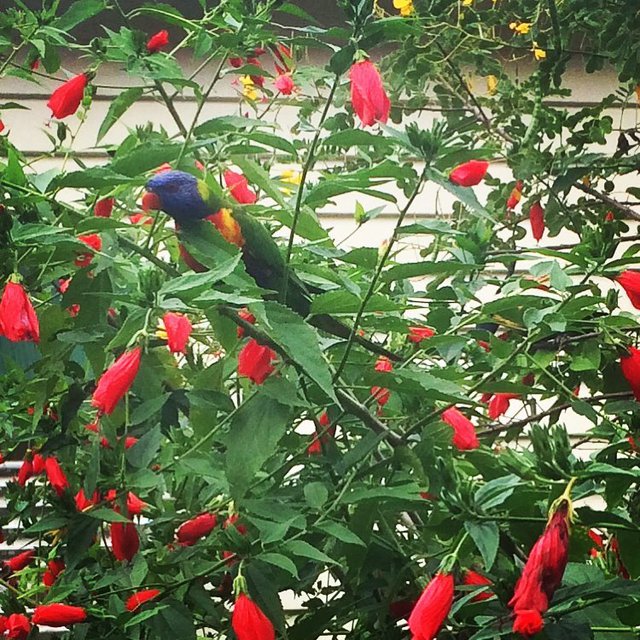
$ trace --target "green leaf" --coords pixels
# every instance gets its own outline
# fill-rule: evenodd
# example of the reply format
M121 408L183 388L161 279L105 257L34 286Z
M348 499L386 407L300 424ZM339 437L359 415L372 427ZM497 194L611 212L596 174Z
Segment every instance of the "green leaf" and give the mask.
M177 158L183 145L175 143L152 143L146 142L139 145L132 150L128 150L120 156L116 155L111 165L113 171L119 174L133 178L141 179L141 174L154 169L165 163L170 163Z
M88 510L83 512L86 516L100 521L112 523L128 523L131 521L126 517L112 509L102 507Z
M102 167L91 167L81 171L77 171L62 175L52 180L51 187L59 189L64 187L71 188L89 188L112 187L116 185L130 183L134 178L116 172L110 168Z
M303 540L291 540L284 545L284 548L291 552L292 554L303 557L325 564L333 564L335 565L340 564L321 551L317 549L310 544Z
M368 500L375 500L379 501L392 500L401 500L405 501L425 502L420 495L420 488L415 484L396 485L398 486L363 487L355 489L345 495L342 501L347 504L352 504Z
M232 420L229 432L226 438L226 473L234 498L238 499L245 495L251 482L267 460L272 456L289 423L291 408L275 400L258 393L247 400L240 406Z
M511 474L491 480L485 484L476 492L475 497L476 504L481 508L486 510L503 504L506 499L511 496L516 487L523 481L517 476Z
M163 436L159 424L143 435L138 442L126 451L126 456L127 460L133 467L140 468L146 468L155 458L161 446Z
M357 313L362 303L361 298L357 295L348 291L342 290L334 290L314 296L311 307L311 313L319 315L324 314L329 314L333 316L342 315L351 315ZM408 306L404 303L395 302L382 294L373 294L367 304L365 310L368 313L375 313L389 311L405 310Z
M323 146L332 147L348 148L354 146L372 146L377 148L382 147L386 148L393 145L393 141L379 134L374 134L361 129L346 129L348 130L339 131L329 136L322 141Z
M347 544L351 544L365 547L366 546L362 539L349 529L340 523L333 521L324 521L314 527L317 529Z
M381 278L385 281L388 282L429 275L453 275L460 272L469 272L482 269L482 265L468 264L459 262L449 261L430 262L422 261L423 262L407 263L394 265L384 271Z
M106 0L76 0L67 11L53 22L52 27L62 32L68 32L79 24L95 16L106 8Z
M106 115L98 131L96 142L97 144L103 138L110 129L127 110L133 104L142 96L144 90L140 87L133 87L126 90L117 96L109 103L109 107Z
M195 640L196 636L196 632L192 614L184 604L174 599L169 600L171 601L163 603L170 605L160 609L156 615L149 619L148 624L153 630L153 636L161 640Z
M334 402L338 403L333 389L332 376L319 344L319 337L316 330L304 321L302 317L290 309L274 301L267 301L262 305L256 305L255 313L261 324L272 340L282 348L287 354Z
M286 571L298 580L298 571L294 562L289 558L281 554L268 552L258 555L255 559L278 567Z
M66 517L51 514L45 516L29 527L25 529L22 533L26 536L48 532L63 528L68 525L69 521Z
M496 223L493 217L478 201L472 188L459 186L451 182L448 177L434 170L427 170L427 179L433 181L453 195L464 205L469 209L477 214L482 218L492 223Z
M318 509L325 504L328 498L328 490L325 484L321 482L312 482L304 485L304 492L305 498L309 506L314 509Z
M487 522L465 521L464 524L465 528L473 540L481 554L487 571L490 571L496 558L499 542L499 530L498 525L494 522Z
M188 299L197 295L214 286L216 282L222 280L232 273L240 262L242 254L238 253L236 255L228 257L215 268L203 273L190 273L184 274L167 282L160 290L160 296L169 297L173 296Z

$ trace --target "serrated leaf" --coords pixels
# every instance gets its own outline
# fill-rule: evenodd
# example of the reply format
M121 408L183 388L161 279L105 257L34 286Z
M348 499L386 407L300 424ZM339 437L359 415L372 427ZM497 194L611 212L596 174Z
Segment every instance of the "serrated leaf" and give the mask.
M278 553L269 553L263 553L256 557L256 559L278 567L290 573L294 578L298 579L298 571L294 562L288 557Z
M324 521L317 525L316 528L341 541L347 544L352 544L362 546L366 546L362 539L349 529L338 522L332 521Z
M283 546L295 555L303 557L325 564L339 564L337 562L324 553L305 541L301 540L291 540Z
M494 522L487 522L465 521L464 526L476 545L482 556L487 571L490 571L496 558L499 542L499 530L498 525Z

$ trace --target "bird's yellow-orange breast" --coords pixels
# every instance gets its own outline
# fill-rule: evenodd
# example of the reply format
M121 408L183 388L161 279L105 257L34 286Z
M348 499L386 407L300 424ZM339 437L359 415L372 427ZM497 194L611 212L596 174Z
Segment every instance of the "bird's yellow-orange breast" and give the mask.
M233 217L231 210L223 208L216 213L208 217L208 218L216 227L227 241L241 248L244 244L244 240L240 226L236 220Z

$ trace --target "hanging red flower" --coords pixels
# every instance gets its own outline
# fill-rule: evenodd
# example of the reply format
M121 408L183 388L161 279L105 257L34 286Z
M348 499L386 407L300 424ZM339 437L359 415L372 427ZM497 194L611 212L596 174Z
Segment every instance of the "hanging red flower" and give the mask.
M129 351L124 352L102 375L93 394L92 405L98 408L100 414L111 414L120 400L130 388L139 370L142 350L139 346Z
M449 613L452 605L454 592L454 580L452 574L438 573L427 585L414 607L408 620L409 628L414 636L414 640L431 640L435 638Z
M130 612L134 611L144 604L156 598L162 592L158 589L147 589L145 590L141 590L131 595L127 600L124 607Z
M623 287L630 301L635 308L640 309L640 271L629 270L625 270L616 277L616 281Z
M35 550L26 550L4 561L3 564L12 574L23 569L30 564L35 556Z
M251 324L255 324L256 320L255 316L246 308L243 308L238 311L238 316L245 321ZM242 338L244 336L245 332L243 327L237 326L237 334L238 338Z
M432 337L435 335L435 331L428 327L413 326L409 328L409 332L408 341L418 344L424 340Z
M127 494L126 505L127 503L127 511L130 516L140 515L147 507L148 509L148 504L143 501L137 496L133 492L129 491Z
M104 198L97 201L94 206L93 212L96 217L103 217L107 218L111 217L112 211L116 200L112 197L108 198Z
M275 631L271 622L256 603L252 600L244 593L240 593L236 599L232 615L232 627L236 635L238 640L275 640Z
M351 95L352 108L364 127L371 126L377 122L386 123L390 113L390 101L384 88L380 74L376 66L368 59L352 64L350 71Z
M52 116L58 119L62 119L76 112L83 98L84 92L88 82L88 76L83 73L70 79L55 90L48 101L47 106L52 110Z
M529 209L529 218L533 237L538 241L540 241L544 234L545 229L544 214L544 210L539 202L535 202Z
M33 470L33 465L31 459L24 459L22 464L18 472L17 478L17 482L20 486L24 487L27 481L34 475Z
M50 587L54 584L58 576L65 568L65 562L61 559L55 559L47 562L47 568L43 576L42 581L45 586Z
M455 447L459 450L469 450L477 448L480 444L475 432L475 427L471 421L455 407L450 407L442 412L442 420L447 424L452 427L454 432L452 442Z
M112 548L112 552L117 561L131 561L138 551L140 543L137 529L133 523L112 522L110 526Z
M640 401L640 350L633 347L627 347L628 355L621 357L620 362L621 368L623 375L628 382L632 389L636 399Z
M167 30L161 30L149 38L146 44L146 48L149 53L156 53L169 44L169 35Z
M467 187L474 186L480 183L484 178L489 167L489 161L471 160L459 165L452 170L449 175L450 181L457 185Z
M185 353L187 344L192 330L192 325L187 316L173 312L166 312L163 317L163 323L167 334L169 350L173 353Z
M37 606L35 607L32 619L33 624L55 627L60 627L83 622L86 620L87 615L84 608L60 603L53 603Z
M91 499L88 499L85 494L83 489L81 488L77 493L74 498L75 503L77 511L84 511L97 504L100 500L100 496L98 490L94 491Z
M515 588L514 594L508 604L513 609L515 618L513 627L514 631L526 635L537 633L543 626L542 615L547 609L550 601L561 582L568 559L569 533L569 514L570 504L568 500L563 500L551 517L544 531L532 548Z
M251 338L239 353L238 360L238 375L248 378L257 384L262 384L268 376L272 374L275 369L272 363L277 357L276 353L268 347L259 344L255 339Z
M69 486L68 480L59 463L56 457L52 456L46 458L44 466L50 484L57 494L57 495L61 497Z
M35 311L22 285L14 282L7 282L0 301L0 335L11 341L31 341L38 343L40 339L39 324Z
M7 617L4 625L6 634L3 637L13 640L24 640L29 634L31 629L31 625L28 618L23 614L17 614L13 613Z
M234 200L240 204L254 204L257 200L257 196L249 187L247 178L243 175L230 169L224 171L223 176L225 184Z
M79 253L75 261L75 265L79 267L88 267L93 260L94 252L102 250L102 240L98 234L87 234L78 236L78 240L90 247L91 251Z
M217 516L212 513L203 513L185 522L177 529L176 536L177 541L183 546L191 546L196 543L199 539L206 536L214 529L217 524Z

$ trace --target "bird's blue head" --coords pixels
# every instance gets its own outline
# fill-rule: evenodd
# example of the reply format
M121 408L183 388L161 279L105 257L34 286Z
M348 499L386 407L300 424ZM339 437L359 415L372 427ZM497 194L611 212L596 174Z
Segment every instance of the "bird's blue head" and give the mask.
M145 186L147 193L143 198L143 209L160 209L176 220L185 221L202 219L213 213L205 201L206 193L201 192L207 187L200 187L196 177L186 172L173 170L160 173L149 180Z

